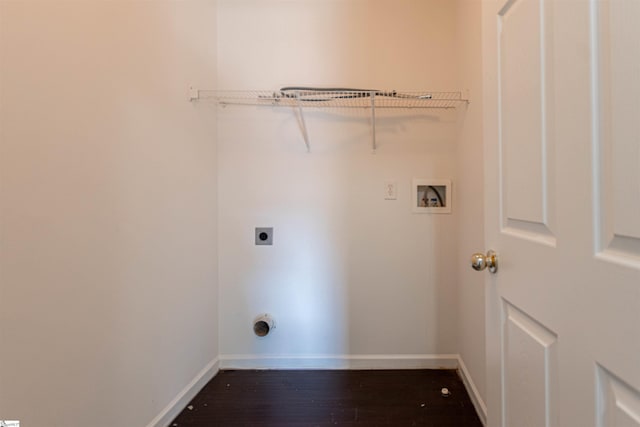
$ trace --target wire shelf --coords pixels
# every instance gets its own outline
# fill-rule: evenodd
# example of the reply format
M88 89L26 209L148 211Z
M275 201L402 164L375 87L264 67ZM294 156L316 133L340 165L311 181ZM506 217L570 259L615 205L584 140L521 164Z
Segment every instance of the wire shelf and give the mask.
M241 91L227 90L196 90L191 99L215 99L221 106L232 105L245 105L279 107L308 108L351 108L412 109L416 108L427 109L451 109L469 101L462 96L462 92L401 91L389 90L390 91L350 89L285 88L278 91L265 91L245 90Z
M468 104L469 100L463 97L462 92L401 91L392 90L388 91L355 89L347 88L329 88L295 87L284 87L277 91L233 90L205 90L191 89L190 97L192 101L203 99L214 99L220 106L241 105L275 107L289 107L297 111L304 141L308 152L311 148L305 119L303 109L355 108L369 109L371 115L372 145L374 153L377 147L376 140L376 109L454 109L463 104Z

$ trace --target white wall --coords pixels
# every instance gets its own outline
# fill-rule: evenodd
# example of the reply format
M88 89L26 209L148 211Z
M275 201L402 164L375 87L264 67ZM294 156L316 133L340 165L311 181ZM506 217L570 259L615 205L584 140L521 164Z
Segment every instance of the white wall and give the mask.
M458 139L456 160L458 175L456 201L459 214L457 218L458 254L456 258L456 270L458 274L458 310L459 316L458 329L459 345L458 350L482 401L478 402L481 412L485 412L484 403L486 397L485 372L484 283L487 272L476 272L470 268L469 260L472 253L486 251L484 240L484 189L482 105L482 51L481 28L481 0L457 0L457 33L458 69L461 85L469 89L472 101L467 108Z
M183 2L0 2L0 385L0 416L40 426L152 425L199 373L213 365L220 350L227 361L249 358L248 365L257 365L275 356L275 366L299 366L343 356L414 357L417 361L430 354L460 353L482 398L484 390L483 276L468 269L468 254L482 249L482 186L481 147L479 1L419 0L221 0ZM189 85L210 89L218 83L221 88L273 89L292 84L393 89L471 89L472 103L462 114L439 112L377 112L378 153L371 155L369 117L366 112L332 111L306 113L313 152L307 153L293 112L230 107L217 113L222 117L217 131L212 104L185 102ZM411 179L431 177L454 180L453 215L415 215L410 210ZM265 310L276 316L277 328L271 337L259 339L251 334L251 319ZM275 226L275 246L254 247L252 230L257 226ZM383 182L398 182L398 201L383 201Z
M58 427L146 426L217 356L216 152L214 110L187 102L188 86L212 87L215 83L216 1L26 2L1 1L0 12L0 419L20 419L25 426Z
M219 114L219 225L220 343L221 357L231 365L254 366L336 366L332 358L386 355L390 358L457 353L456 234L457 206L451 215L411 214L411 182L413 178L453 178L455 192L457 116L455 112L420 111L378 112L377 131L379 150L371 154L369 112L336 111L310 112L306 115L312 149L307 154L293 111L229 106ZM456 19L455 3L445 0L326 1L226 0L219 2L219 89L276 89L284 85L308 85L410 90L457 90L455 37ZM251 320L263 311L273 314L277 325L273 335L263 339L252 336ZM272 247L254 247L254 227L274 226L276 239ZM384 181L398 182L398 200L383 200Z

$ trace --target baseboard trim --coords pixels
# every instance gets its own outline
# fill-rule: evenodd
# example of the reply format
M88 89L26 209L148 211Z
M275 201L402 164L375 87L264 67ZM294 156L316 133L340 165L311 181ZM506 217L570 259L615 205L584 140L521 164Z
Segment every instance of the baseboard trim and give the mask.
M235 355L220 355L220 369L454 369L458 368L459 356L455 354L420 354L398 355L347 355L277 356Z
M481 397L461 356L458 354L458 360L459 364L458 371L472 402L481 421L485 427L487 424L487 408L485 403Z
M171 422L187 405L197 394L218 372L220 368L220 363L218 357L207 364L192 380L146 427L167 427Z

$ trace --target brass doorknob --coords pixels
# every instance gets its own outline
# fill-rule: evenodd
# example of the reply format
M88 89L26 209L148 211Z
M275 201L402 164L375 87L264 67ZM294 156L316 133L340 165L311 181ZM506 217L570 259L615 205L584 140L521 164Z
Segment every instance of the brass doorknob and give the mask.
M477 271L481 271L488 267L489 271L492 273L496 273L498 268L497 255L493 250L489 250L486 254L478 253L473 254L471 258L471 267Z

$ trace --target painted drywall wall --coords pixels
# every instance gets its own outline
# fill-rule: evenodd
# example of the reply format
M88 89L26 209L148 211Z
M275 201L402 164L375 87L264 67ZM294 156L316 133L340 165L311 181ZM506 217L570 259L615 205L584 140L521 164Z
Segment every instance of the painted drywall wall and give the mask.
M312 151L307 154L294 110L230 106L219 111L219 231L220 341L221 359L233 366L348 366L351 358L380 356L384 360L457 352L456 231L456 206L451 215L412 214L411 186L413 178L451 178L456 191L456 141L459 113L450 111L377 111L377 153L372 155L370 112L342 110L305 113ZM284 85L307 85L409 90L457 90L455 37L456 19L455 2L436 0L325 1L228 0L219 2L218 29L218 86L222 89L276 89ZM253 336L251 325L252 319L265 311L275 316L276 329L264 339ZM254 246L254 227L274 227L274 246ZM385 200L383 188L386 181L397 183L398 200Z
M95 2L59 1L35 2L0 1L0 419L19 419L24 426L67 427L147 426L217 357L216 177L215 122L212 109L188 102L189 85L209 87L215 84L216 6L214 1Z
M459 214L457 218L458 254L456 258L456 269L458 281L458 351L481 400L476 403L480 413L486 413L485 400L485 372L484 285L487 272L476 272L470 268L469 260L472 253L486 251L484 240L484 190L482 106L481 0L457 0L457 32L458 69L461 85L469 90L472 101L465 112L458 137L456 163L458 170L457 190L455 198Z

